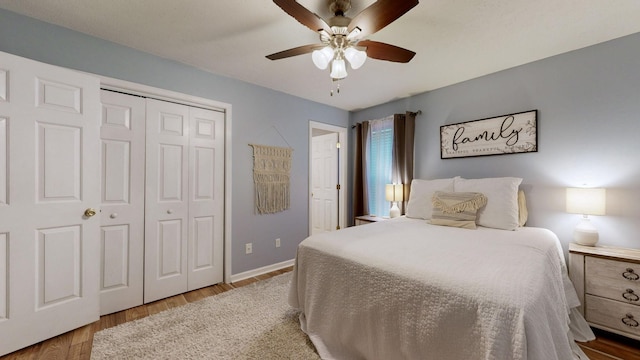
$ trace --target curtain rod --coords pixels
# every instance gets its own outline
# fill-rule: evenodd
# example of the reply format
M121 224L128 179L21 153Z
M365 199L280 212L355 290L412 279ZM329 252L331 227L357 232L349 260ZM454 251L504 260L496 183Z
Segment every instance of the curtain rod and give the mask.
M422 114L422 110L417 110L416 112L406 111L409 113L413 114L417 116L417 115L421 115ZM356 125L352 125L352 129L356 127ZM355 124L360 124L361 122L357 123Z

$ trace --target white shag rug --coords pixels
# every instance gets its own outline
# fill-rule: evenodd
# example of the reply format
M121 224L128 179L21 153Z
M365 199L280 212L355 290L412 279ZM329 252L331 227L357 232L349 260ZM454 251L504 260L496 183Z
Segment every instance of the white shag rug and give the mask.
M287 273L267 280L261 281L201 300L98 332L94 336L91 356L91 360L112 359L264 359L320 359L307 336L301 331L297 313L287 303L287 296L292 273Z

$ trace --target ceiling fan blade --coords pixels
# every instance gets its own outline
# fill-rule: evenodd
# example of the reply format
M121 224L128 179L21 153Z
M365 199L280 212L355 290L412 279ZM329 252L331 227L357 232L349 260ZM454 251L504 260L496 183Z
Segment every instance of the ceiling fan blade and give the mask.
M420 2L417 0L379 0L360 12L353 18L348 27L349 34L356 27L360 29L359 37L363 38L380 30L394 21L416 6Z
M415 52L392 45L375 41L363 40L357 43L358 48L359 46L366 47L366 52L368 57L375 59L403 63L407 63L415 56Z
M307 9L294 0L272 0L287 13L301 23L315 32L322 30L324 30L330 34L332 34L331 27L320 17Z
M300 55L310 53L317 49L321 49L327 45L321 44L309 44L311 45L306 45L286 50L269 55L265 56L271 60L276 60Z

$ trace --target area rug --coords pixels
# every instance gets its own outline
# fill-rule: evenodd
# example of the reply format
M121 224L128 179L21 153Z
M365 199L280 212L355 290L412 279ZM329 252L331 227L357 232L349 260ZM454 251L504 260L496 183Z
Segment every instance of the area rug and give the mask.
M287 295L292 273L288 273L261 281L192 303L98 332L94 336L91 356L91 360L114 359L235 359L320 359L308 338L300 329L297 313L287 303Z

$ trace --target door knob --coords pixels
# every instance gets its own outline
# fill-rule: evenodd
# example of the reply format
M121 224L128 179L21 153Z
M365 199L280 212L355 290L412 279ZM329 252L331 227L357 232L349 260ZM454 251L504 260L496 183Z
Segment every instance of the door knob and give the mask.
M96 215L96 210L92 208L85 209L84 216L88 218L93 216Z

